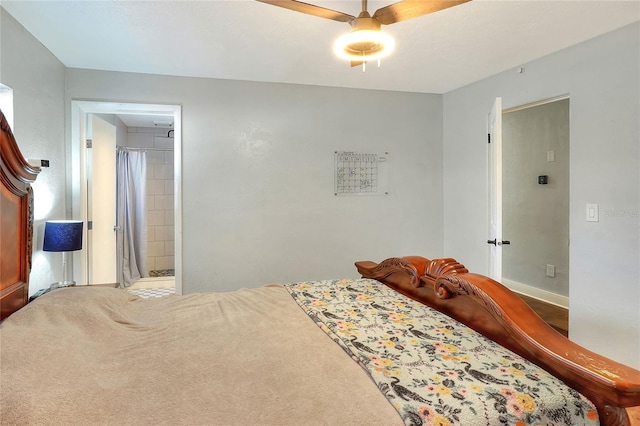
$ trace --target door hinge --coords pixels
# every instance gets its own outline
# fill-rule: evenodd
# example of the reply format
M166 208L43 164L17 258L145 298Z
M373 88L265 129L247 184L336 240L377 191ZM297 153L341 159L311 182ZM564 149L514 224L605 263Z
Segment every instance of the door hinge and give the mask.
M86 148L92 148L92 141L91 139L87 139L86 142Z
M491 141L491 135L489 132L488 137L488 142L490 145Z
M93 224L93 222L92 221L88 221L87 224L87 230L92 230Z

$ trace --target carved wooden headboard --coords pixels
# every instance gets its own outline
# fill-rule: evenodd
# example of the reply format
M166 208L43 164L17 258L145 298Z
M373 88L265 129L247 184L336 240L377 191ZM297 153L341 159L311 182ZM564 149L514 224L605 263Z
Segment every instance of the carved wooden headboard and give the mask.
M28 301L29 285L29 275L31 268L32 241L33 231L33 195L31 183L35 181L40 169L30 166L21 154L5 116L0 109L0 244L0 321L25 305Z

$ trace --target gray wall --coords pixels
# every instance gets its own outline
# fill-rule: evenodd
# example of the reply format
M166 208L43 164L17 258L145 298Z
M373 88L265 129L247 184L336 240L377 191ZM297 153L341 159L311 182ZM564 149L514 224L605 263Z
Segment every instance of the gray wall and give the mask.
M580 344L635 367L640 367L640 218L638 214L640 203L639 145L640 87L640 24L637 23L524 65L524 74L509 70L444 95L444 253L456 257L472 271L486 272L488 263L487 246L488 212L486 118L495 97L502 96L504 108L508 108L569 93L571 104L570 148L571 152L570 179L570 338ZM585 222L586 203L600 203L600 223Z
M569 151L570 135L569 98L503 114L503 236L512 243L503 247L503 282L507 285L521 284L565 296L569 296ZM555 266L555 277L547 277L546 264ZM538 184L537 177L541 175L547 175L549 179L546 185ZM550 150L555 154L555 161L547 161L547 154Z
M67 69L67 105L74 99L110 100L178 104L182 104L183 192L183 292L229 290L271 282L357 276L353 261L366 259L381 260L387 257L419 253L434 257L442 255L442 96L432 95L206 79L168 77L72 69ZM390 196L335 197L333 189L334 150L350 150L362 152L390 152L389 173Z
M49 160L51 167L43 169L33 186L34 192L34 247L32 271L30 278L30 294L62 279L62 258L60 253L46 253L42 251L44 224L47 219L64 219L66 192L65 179L66 175L64 98L65 68L63 64L7 13L0 6L0 82L12 88L14 96L14 123L13 130L19 146L25 158Z

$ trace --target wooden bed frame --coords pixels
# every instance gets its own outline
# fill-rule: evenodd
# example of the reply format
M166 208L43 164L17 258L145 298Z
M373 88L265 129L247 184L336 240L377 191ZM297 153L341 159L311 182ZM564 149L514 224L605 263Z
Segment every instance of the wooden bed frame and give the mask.
M30 184L35 181L40 169L30 166L21 154L5 116L0 109L0 180L2 184L0 190L0 247L2 255L0 259L0 321L26 304L28 300L29 286L29 275L31 268L32 240L33 230L33 192Z
M640 393L640 371L634 369L594 353L570 341L546 323L517 295L501 284L485 276L470 273L462 264L451 258L430 260L419 256L388 259L378 264L373 262L356 262L356 267L363 277L377 279L401 293L452 317L545 369L590 399L597 407L601 425L631 425L631 420L627 411L627 407L638 407L628 411L636 425L639 419Z
M625 407L640 406L640 371L631 368L598 355L570 341L546 324L515 294L500 284L484 276L469 273L465 267L453 259L429 260L421 256L388 259L378 264L373 262L356 262L357 270L365 277L377 279L400 292L458 320L549 371L586 396L596 405L603 425L630 425L630 420ZM33 195L31 185L40 170L29 165L22 155L5 118L0 110L0 182L0 232L0 296L1 318L5 318L28 302L28 287L31 264L33 226Z

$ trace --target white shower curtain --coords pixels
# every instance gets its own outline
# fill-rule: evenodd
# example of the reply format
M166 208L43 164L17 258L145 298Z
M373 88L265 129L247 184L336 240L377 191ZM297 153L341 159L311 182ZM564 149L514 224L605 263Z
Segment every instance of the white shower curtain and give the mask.
M146 202L146 152L137 151L117 150L117 227L118 275L119 287L123 288L131 285L141 278L148 276L147 251Z

